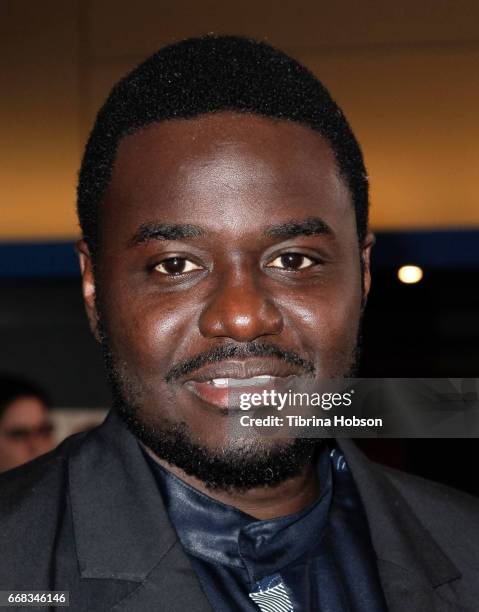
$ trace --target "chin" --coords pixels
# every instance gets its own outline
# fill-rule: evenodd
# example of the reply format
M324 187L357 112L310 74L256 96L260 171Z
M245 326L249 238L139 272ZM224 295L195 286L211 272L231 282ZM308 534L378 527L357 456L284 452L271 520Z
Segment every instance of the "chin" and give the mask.
M223 436L219 439L210 437L204 442L193 434L186 423L174 423L152 424L143 420L139 412L124 404L116 407L128 427L133 434L160 459L201 481L211 490L236 491L245 491L260 487L272 487L300 474L303 470L314 458L316 451L324 443L320 439L254 437Z

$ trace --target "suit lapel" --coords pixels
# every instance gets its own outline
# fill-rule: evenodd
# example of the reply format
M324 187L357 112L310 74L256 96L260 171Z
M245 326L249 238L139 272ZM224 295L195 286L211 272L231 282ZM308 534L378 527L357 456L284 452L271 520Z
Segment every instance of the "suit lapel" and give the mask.
M427 611L442 612L458 612L465 609L457 602L456 594L447 583L434 588L430 583L424 582L420 576L409 569L393 564L383 559L378 559L378 566L381 582L388 606L388 612L423 612Z
M115 413L111 411L103 425L86 436L70 458L69 479L73 526L80 574L82 579L127 581L134 583L128 595L113 605L112 610L166 609L172 612L182 612L186 609L212 611L192 567L179 542L167 515L158 487L135 438L126 428Z
M156 565L146 579L129 595L110 609L120 612L143 610L168 610L168 612L185 612L185 610L192 610L200 612L212 612L212 609L203 592L188 559L185 555L178 539L173 546L163 558L161 562Z
M343 439L336 441L344 454L365 509L383 588L390 611L423 612L427 610L450 612L461 609L457 602L452 582L460 578L461 574L413 512L404 498L380 468L368 460L351 441Z

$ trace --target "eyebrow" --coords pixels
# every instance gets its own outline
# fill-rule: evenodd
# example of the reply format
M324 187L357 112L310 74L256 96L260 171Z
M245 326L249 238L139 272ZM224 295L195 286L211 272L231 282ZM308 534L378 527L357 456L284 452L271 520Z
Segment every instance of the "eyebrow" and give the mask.
M204 229L199 226L188 224L175 224L151 222L146 222L139 227L130 241L131 246L136 246L154 240L179 240L198 237L205 234Z
M207 233L202 227L191 224L176 224L152 222L146 222L141 225L135 233L130 242L131 246L135 246L155 240L163 241L172 240L181 240L203 236ZM292 238L298 236L328 235L333 236L334 232L326 222L318 217L313 217L302 220L290 220L286 222L268 227L264 232L265 236L271 238Z
M265 230L265 234L267 237L276 238L292 238L298 236L304 236L323 235L334 236L334 233L330 226L322 219L318 217L312 217L302 220L293 220L280 224L271 226Z

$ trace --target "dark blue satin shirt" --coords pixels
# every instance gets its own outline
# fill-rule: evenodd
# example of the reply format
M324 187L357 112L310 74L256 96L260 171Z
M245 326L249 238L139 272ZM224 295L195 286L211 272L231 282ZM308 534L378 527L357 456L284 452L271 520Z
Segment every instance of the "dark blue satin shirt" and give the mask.
M353 481L343 457L337 450L325 448L319 457L317 467L321 493L319 499L299 513L269 520L258 520L233 507L214 500L173 475L144 453L155 474L171 521L214 610L221 612L275 610L301 612L383 612L387 610L379 579L365 514Z

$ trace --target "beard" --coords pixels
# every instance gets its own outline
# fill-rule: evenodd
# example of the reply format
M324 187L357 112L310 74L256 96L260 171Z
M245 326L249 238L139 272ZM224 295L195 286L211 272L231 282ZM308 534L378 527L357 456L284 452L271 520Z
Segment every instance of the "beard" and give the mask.
M266 447L261 439L252 440L237 438L234 445L222 446L217 449L211 449L193 440L186 422L165 424L153 428L138 420L137 415L132 413L129 406L124 405L119 411L124 421L132 433L159 458L201 481L209 490L242 493L258 487L273 487L299 474L313 459L317 449L322 447L323 440L315 438L298 438L285 442L277 442Z
M115 357L110 339L104 324L104 319L100 314L98 324L101 348L113 399L113 407L136 438L160 459L182 470L188 475L197 478L211 491L243 492L260 487L274 487L293 477L300 475L325 445L325 440L320 438L289 438L267 442L263 437L229 439L228 442L213 449L196 440L186 422L173 422L165 416L162 421L149 422L139 401L144 391L143 385L129 374L124 361L122 369L117 365L121 362ZM250 343L248 347L239 348L235 353L275 356L301 363L307 368L307 363L299 357L270 345ZM350 369L342 376L349 377L354 375L359 353L359 332L358 341L352 353ZM225 353L215 350L210 359L219 361L228 356L226 346ZM169 371L185 373L185 364L180 364ZM192 368L197 366L198 358L191 360ZM208 357L203 356L203 363Z

